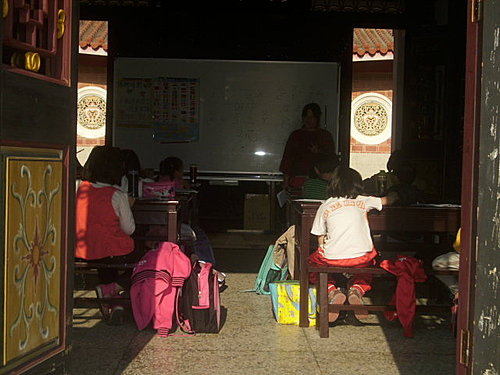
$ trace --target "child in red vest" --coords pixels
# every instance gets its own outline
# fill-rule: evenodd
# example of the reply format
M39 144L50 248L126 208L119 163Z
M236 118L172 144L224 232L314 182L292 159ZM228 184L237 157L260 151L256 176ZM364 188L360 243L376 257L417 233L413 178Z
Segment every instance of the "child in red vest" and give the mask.
M83 180L78 188L76 199L76 240L75 257L89 261L97 261L101 263L114 263L133 262L137 257L133 255L134 247L134 241L130 235L136 230L131 208L133 201L127 194L120 190L119 186L123 172L123 161L118 148L103 146L96 146L92 151L84 167L83 174ZM131 272L121 274L115 269L98 269L98 276L101 284L96 287L96 292L99 298L119 296L122 291L130 286L130 280ZM101 310L106 321L111 324L122 324L123 307L119 305L110 306L103 303Z
M373 266L378 253L373 245L367 215L371 209L381 210L383 205L391 203L395 197L375 197L362 195L362 180L360 174L353 169L341 165L336 168L328 186L329 199L320 206L316 214L311 233L318 236L318 249L308 258L309 264L317 266L355 267L360 268ZM329 304L343 304L347 299L350 304L363 304L362 296L371 289L372 274L356 274L349 279L347 296L337 287L333 275L329 275L328 288ZM363 319L367 317L367 311L358 310L355 314L358 319ZM338 313L329 313L329 321L333 322L338 318ZM317 274L311 274L310 282L317 283Z

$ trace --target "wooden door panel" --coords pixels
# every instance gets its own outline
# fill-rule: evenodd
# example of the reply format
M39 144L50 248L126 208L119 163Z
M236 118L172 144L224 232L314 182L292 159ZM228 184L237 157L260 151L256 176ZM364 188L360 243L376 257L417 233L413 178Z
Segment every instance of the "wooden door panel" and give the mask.
M48 357L65 349L65 331L66 309L65 305L66 265L66 238L65 205L67 188L66 177L67 173L64 161L66 151L61 148L0 146L4 202L5 206L3 270L4 292L2 296L2 319L3 349L1 353L1 363L8 368L17 367L36 358Z
M67 263L72 257L74 245L74 178L76 130L78 16L79 0L4 0L1 32L0 99L0 235L0 332L2 339L0 349L0 374L44 374L65 373L72 306L72 267Z

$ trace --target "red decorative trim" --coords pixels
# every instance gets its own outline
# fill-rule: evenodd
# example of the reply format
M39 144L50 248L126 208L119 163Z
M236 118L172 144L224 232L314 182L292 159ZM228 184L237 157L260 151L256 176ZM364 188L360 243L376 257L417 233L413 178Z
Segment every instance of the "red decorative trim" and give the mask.
M39 79L46 80L59 84L69 85L70 81L72 18L72 4L71 0L40 1L36 2L25 0L9 1L8 13L4 19L3 42L3 61L4 69Z
M13 67L9 65L3 65L3 70L20 74L33 78L39 79L41 80L50 82L67 86L70 86L70 80L68 79L60 79L49 77L22 69Z

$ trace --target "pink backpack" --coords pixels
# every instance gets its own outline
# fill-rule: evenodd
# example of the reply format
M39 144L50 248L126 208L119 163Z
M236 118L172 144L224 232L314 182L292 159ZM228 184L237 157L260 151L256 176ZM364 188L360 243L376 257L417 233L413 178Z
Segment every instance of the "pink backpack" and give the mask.
M131 301L134 318L139 330L146 328L151 321L159 336L167 336L171 332L176 314L179 293L186 279L190 276L192 268L190 260L180 249L177 244L170 242L160 242L156 249L150 250L143 256L134 269L132 274Z

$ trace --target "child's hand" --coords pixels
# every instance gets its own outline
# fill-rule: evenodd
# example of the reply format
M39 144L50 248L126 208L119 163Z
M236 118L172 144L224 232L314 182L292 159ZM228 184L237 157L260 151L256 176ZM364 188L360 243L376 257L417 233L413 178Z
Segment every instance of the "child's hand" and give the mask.
M312 153L317 154L319 153L319 147L315 144L310 144L308 147L308 148Z
M390 205L397 201L398 199L398 194L395 192L391 192L386 196L381 198L382 205Z
M128 202L130 207L132 207L135 202L135 198L134 198L130 196L128 196Z
M324 248L325 241L326 237L325 235L322 235L317 237L318 243L318 247L320 248Z

